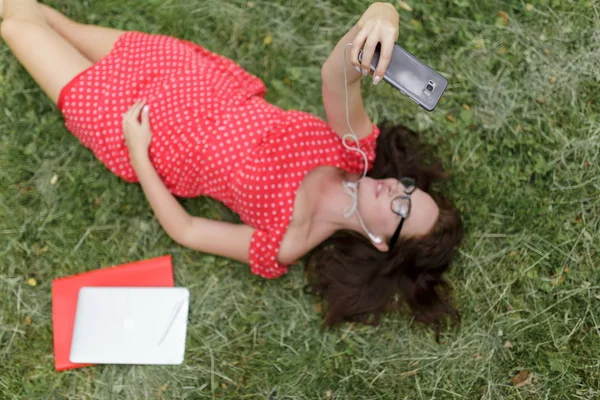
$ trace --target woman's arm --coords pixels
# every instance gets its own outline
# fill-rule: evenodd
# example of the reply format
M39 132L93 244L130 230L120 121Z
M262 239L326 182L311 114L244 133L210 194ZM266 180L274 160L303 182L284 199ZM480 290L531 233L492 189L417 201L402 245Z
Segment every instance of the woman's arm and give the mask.
M149 126L149 111L143 110L141 124L136 120L145 103L137 102L125 116L123 128L129 149L131 162L145 194L160 224L171 238L180 244L193 249L234 259L246 263L250 260L248 254L253 228L246 226L190 216L169 191L160 178L150 160L148 153L151 137Z
M344 52L346 52L346 66L348 86L348 109L350 122L359 139L368 136L372 130L372 123L364 108L360 86L360 78L369 73L371 60L377 44L381 43L381 57L377 68L373 75L373 83L378 84L385 73L398 35L399 16L393 5L386 3L375 3L367 9L358 22L338 43L322 67L322 85L323 101L329 124L336 133L341 136L349 132L346 116L346 102L344 72ZM358 60L358 53L363 49L362 65ZM346 47L347 43L352 43L351 49Z

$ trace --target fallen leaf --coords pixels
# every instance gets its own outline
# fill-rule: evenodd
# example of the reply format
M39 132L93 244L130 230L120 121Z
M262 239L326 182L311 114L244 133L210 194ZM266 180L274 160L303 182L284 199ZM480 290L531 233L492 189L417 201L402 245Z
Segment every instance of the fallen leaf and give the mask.
M418 370L411 370L406 372L400 373L399 377L401 380L406 378L409 377L417 375Z
M55 185L56 184L58 180L58 176L57 175L53 175L50 181L51 185Z
M596 295L593 296L598 300L600 300L600 294L596 294Z
M520 124L518 124L515 129L517 133L518 132L521 132L522 130L522 125Z
M531 384L532 375L531 375L530 371L526 370L522 370L514 377L513 377L511 381L513 385L517 388L518 388Z
M222 389L226 390L228 387L225 383L222 383L221 386Z
M329 400L333 398L333 391L330 389L326 391L325 396L326 399Z
M161 391L164 392L167 390L170 384L168 383L164 384L161 388Z
M313 309L315 313L320 314L322 311L322 305L321 303L317 303L313 305Z
M477 353L473 354L472 358L476 360L480 360L484 357L480 354L482 353Z
M537 103L541 105L545 103L545 99L541 97L538 97L536 100Z
M254 3L252 2L247 2L247 6L248 8L252 8L254 7Z
M409 21L412 26L418 30L422 30L423 28L421 21L414 19L412 19Z
M19 188L19 192L20 194L24 194L29 192L33 190L35 188L32 186L26 186L22 183L21 182L18 186Z
M505 342L503 347L506 349L512 349L513 347L512 343L508 340L505 341L507 342Z
M548 55L552 54L551 53L549 49L545 49L543 50L544 54Z
M446 119L451 122L454 123L456 123L456 120L452 114L448 114L447 116L446 114Z
M95 196L94 202L95 206L98 206L96 207L100 206L101 203L99 197L97 196Z
M525 10L529 12L533 10L534 8L534 6L532 4L528 3L525 6Z
M591 163L590 162L586 160L585 162L584 160L584 166L585 168L589 168L591 165Z
M550 80L551 85L552 84L555 84L557 82L557 78L556 76L552 76Z
M514 250L510 252L509 251L509 256L512 257L516 256L517 254L518 256L518 251L514 251Z
M568 266L567 265L564 269L564 272L567 273L570 271L570 267Z
M506 53L507 49L505 47L501 47L498 49L498 53L502 55Z
M268 33L265 37L264 40L264 44L268 46L269 45L272 43L272 38L271 34Z
M45 253L46 252L50 249L49 248L48 246L44 246L41 250L41 252Z
M467 104L462 104L463 109L467 111L470 111L471 109L471 107Z
M412 8L405 2L400 0L400 1L397 2L398 7L399 7L407 11L411 12L412 10Z
M554 276L551 281L552 285L555 286L559 286L563 283L565 279L564 275L561 274L561 275Z
M24 323L26 324L24 325L31 325L32 321L31 317L27 316L25 319Z
M479 38L474 41L473 49L480 50L485 48L485 41L481 38Z
M507 13L503 11L499 11L498 10L497 15L503 19L503 22L505 26L507 26L509 22L509 17Z
M37 286L37 282L35 278L30 278L27 280L27 284L32 287L33 287Z

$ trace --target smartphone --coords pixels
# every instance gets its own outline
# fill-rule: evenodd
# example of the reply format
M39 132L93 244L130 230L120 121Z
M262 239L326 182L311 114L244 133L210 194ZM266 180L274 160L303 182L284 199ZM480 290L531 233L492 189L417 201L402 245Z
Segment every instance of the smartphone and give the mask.
M447 80L441 75L409 52L397 44L395 44L390 62L383 78L383 79L423 108L428 111L433 111L437 105L448 84ZM371 72L375 71L379 60L380 52L380 44L378 44L371 62ZM362 62L362 50L358 58Z

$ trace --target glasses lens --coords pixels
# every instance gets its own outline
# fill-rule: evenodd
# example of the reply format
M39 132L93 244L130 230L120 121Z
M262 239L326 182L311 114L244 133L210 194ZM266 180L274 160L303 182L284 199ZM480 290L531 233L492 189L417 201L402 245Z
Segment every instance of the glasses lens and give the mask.
M402 217L406 218L409 216L411 207L411 203L409 198L405 196L395 198L392 202L392 211L398 215Z
M414 192L414 191L416 187L415 180L412 178L401 178L400 181L404 187L405 188L405 192L410 194L410 193Z

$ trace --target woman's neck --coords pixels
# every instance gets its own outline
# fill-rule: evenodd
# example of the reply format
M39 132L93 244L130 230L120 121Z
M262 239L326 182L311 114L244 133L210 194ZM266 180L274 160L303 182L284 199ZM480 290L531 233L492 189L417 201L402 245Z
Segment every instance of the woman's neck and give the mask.
M322 186L322 194L319 199L318 207L315 216L315 222L322 226L333 234L336 230L350 230L363 233L360 225L355 215L346 218L344 215L344 210L352 205L352 197L344 191L344 181L355 181L359 178L353 175L349 175L343 171L339 170L329 176Z

